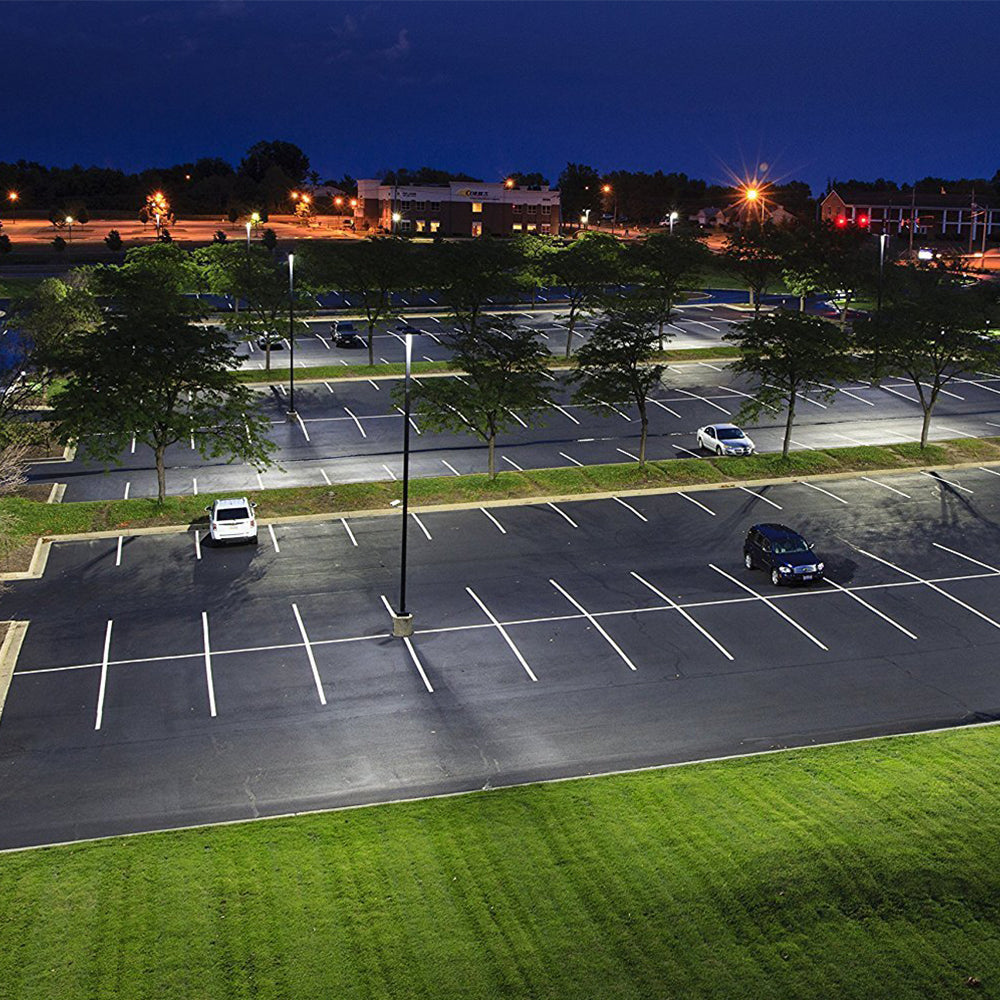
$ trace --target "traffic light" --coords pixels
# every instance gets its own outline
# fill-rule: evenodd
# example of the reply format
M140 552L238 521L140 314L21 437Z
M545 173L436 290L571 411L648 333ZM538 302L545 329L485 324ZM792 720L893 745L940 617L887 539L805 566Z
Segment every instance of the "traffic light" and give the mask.
M846 227L847 223L846 217L842 215L838 215L836 218L836 225L838 228L842 228Z
M867 228L869 224L869 218L866 214L862 214L858 216L857 221L858 226L862 228Z

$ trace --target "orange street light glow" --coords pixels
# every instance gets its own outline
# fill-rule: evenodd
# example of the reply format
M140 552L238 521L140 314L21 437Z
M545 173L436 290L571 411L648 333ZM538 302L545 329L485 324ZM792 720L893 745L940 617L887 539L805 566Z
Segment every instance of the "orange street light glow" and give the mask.
M749 201L756 201L759 196L759 192L757 188L749 188L746 192L746 199Z
M10 191L8 194L8 199L12 202L16 202L19 197L18 193L15 191Z
M505 187L509 189L514 187L514 178L507 178L505 181Z
M610 194L612 190L611 186L608 184L604 184L602 187L602 192L605 194Z
M358 204L358 203L357 199L353 198L351 199L350 200L350 204L352 208L356 208Z

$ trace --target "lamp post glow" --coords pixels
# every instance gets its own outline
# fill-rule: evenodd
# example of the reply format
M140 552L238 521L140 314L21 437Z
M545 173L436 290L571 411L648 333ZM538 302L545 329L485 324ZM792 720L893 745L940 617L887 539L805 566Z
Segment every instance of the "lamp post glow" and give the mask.
M16 222L16 205L19 198L18 192L14 191L10 191L7 196L11 206L11 216L12 222Z
M68 216L65 218L65 222L68 227L68 241L71 242L72 238L72 227L74 220L72 216Z
M247 251L249 252L250 248L251 226L251 222L247 221L245 225L246 227L246 237Z
M289 252L288 259L289 285L289 345L290 365L289 369L290 377L289 405L288 414L289 418L294 418L296 414L295 406L294 357L295 344L294 333L294 279L293 274L294 254Z
M604 195L610 195L614 192L612 234L615 234L617 223L617 193L615 192L610 184L604 184L601 190Z
M393 212L391 216L392 224L392 231L394 235L397 232L397 228L401 220L401 214L398 212Z
M673 235L675 222L678 218L678 211L672 211L669 215L669 231L671 236Z
M407 530L408 522L409 441L411 402L411 367L413 334L407 333L405 337L405 371L403 416L404 420L402 510L400 573L400 592L398 609L393 615L393 636L404 638L413 635L413 616L406 609Z

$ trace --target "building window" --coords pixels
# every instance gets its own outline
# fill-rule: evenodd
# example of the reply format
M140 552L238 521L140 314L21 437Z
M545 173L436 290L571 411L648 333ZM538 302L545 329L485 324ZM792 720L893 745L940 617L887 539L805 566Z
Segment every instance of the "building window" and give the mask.
M408 211L412 210L413 206L413 202L409 200L402 200L400 206L402 211Z
M471 229L471 235L474 237L478 237L482 235L482 224L479 222L473 222Z
M522 231L522 224L519 222L513 222L512 225L512 231Z
M544 233L550 233L551 229L550 224L546 223L542 223L540 227L540 231Z
M537 207L539 206L530 203L527 207L527 214L533 216L537 214Z
M520 204L515 203L512 207L514 214L521 214L522 208Z
M551 205L541 205L541 216L551 216Z
M472 212L475 214L482 213L483 207L482 202L472 202Z
M414 224L416 232L425 232L426 224L424 220L416 220Z
M430 210L435 212L440 211L441 203L438 201L430 201L429 206Z
M431 220L429 223L429 231L433 233L437 232L440 227L440 222L436 220Z
M411 227L411 221L408 219L404 219L399 222L401 230L406 232L410 231Z
M534 231L538 228L537 227L535 223L527 223L526 228L527 231Z
M426 201L415 201L414 206L415 210L420 211L426 211Z

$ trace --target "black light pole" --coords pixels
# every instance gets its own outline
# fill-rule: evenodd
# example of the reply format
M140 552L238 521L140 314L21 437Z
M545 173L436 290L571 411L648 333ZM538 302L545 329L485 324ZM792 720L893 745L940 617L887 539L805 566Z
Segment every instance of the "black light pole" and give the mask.
M883 231L879 236L879 268L877 289L876 328L876 341L874 355L874 384L878 386L880 378L880 355L882 328L882 313L884 266L885 255L888 238L888 234Z
M295 391L294 374L294 288L293 267L294 257L293 253L289 253L288 258L289 280L289 339L290 361L290 387L288 416L293 418L296 414L294 395Z
M407 534L408 518L409 442L410 438L411 380L412 334L406 333L405 338L405 366L404 399L403 480L401 547L400 570L400 593L398 610L393 614L393 635L397 637L407 637L413 635L413 616L406 609Z

